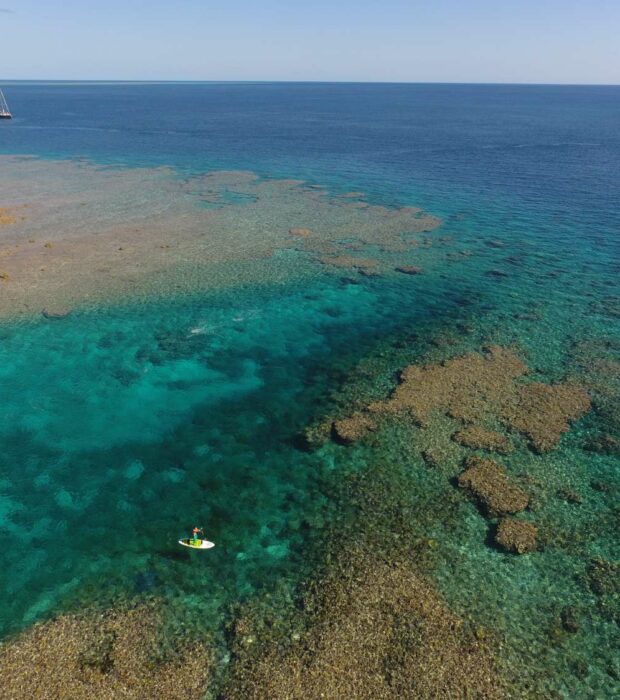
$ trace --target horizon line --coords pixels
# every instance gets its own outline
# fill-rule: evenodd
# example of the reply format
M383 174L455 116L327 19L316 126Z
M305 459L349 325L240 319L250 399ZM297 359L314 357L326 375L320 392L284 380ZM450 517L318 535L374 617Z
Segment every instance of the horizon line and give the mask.
M79 84L231 84L318 84L335 85L339 84L348 85L354 84L361 85L429 85L498 86L591 87L620 87L620 83L583 83L561 82L524 82L470 81L401 81L379 80L315 80L309 79L301 80L253 79L131 79L97 78L98 79L82 78L0 78L0 83Z

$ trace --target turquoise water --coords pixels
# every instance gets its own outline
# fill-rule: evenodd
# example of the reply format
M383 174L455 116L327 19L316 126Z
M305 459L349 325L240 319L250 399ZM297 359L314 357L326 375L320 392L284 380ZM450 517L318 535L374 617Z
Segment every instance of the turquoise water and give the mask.
M332 409L332 397L365 355L401 348L373 382L386 391L402 363L479 348L490 342L511 346L525 357L535 379L550 382L599 373L609 391L548 456L534 456L523 442L505 464L542 482L537 519L553 534L543 552L517 559L487 546L488 525L471 503L459 502L457 529L448 529L432 499L455 499L448 482L430 476L420 460L405 464L415 485L420 532L441 541L435 575L439 588L456 609L500 631L515 648L526 646L528 662L563 697L613 697L615 621L601 611L586 578L592 557L619 558L613 518L617 502L617 456L586 449L590 438L619 431L616 364L620 347L618 242L620 179L620 88L523 88L468 86L345 86L295 85L58 86L21 84L4 89L17 119L0 133L0 153L137 166L171 165L181 178L222 168L249 169L266 177L306 178L335 193L361 189L373 203L389 206L418 205L444 221L431 235L423 275L366 278L347 270L286 278L277 284L245 284L224 290L95 305L54 321L37 317L2 323L0 330L0 381L2 400L0 472L0 546L2 550L0 630L5 634L80 601L110 600L120 593L153 593L165 596L202 627L216 630L231 603L265 589L290 586L312 570L306 552L331 519L330 480L385 458L405 459L398 434L386 451L329 445L314 451L299 448L302 429ZM581 632L553 647L548 636L566 602L581 606ZM201 525L218 546L206 556L174 547L193 525ZM581 494L582 504L570 507L554 494L567 485ZM456 344L444 347L432 341L443 334ZM402 255L404 262L417 263L418 252Z

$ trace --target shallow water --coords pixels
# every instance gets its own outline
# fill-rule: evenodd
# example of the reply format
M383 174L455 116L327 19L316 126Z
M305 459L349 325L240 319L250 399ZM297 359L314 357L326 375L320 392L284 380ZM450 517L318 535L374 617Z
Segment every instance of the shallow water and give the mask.
M385 257L371 245L364 250L391 265L423 262L424 274L363 277L354 270L301 265L297 253L277 252L282 274L262 282L248 274L209 289L171 291L108 303L98 301L61 319L28 318L3 322L0 332L0 383L2 390L0 497L0 546L3 552L1 629L6 634L78 601L106 601L121 593L155 592L176 602L179 614L215 630L232 602L312 573L306 553L331 516L327 476L410 454L398 431L379 448L327 446L313 452L299 449L299 433L332 408L330 393L340 388L362 357L405 345L401 362L447 356L491 342L514 347L525 358L534 379L553 383L570 375L582 380L603 356L603 383L610 385L610 408L589 413L545 456L534 455L523 442L505 462L514 474L525 472L542 483L536 517L552 535L545 551L524 557L507 556L488 546L488 525L469 501L459 505L456 527L446 527L435 501L452 498L449 483L431 476L421 462L406 462L416 489L419 530L440 542L435 578L453 608L505 635L510 661L525 663L545 688L566 697L614 697L614 623L597 609L597 599L584 578L593 557L618 558L613 516L617 501L617 457L584 450L589 437L617 430L617 387L613 386L620 336L618 260L620 173L620 89L454 86L188 85L155 86L19 85L4 89L17 119L0 129L0 153L39 155L35 171L52 173L52 159L82 159L125 167L168 165L182 178L222 169L247 169L269 178L302 178L325 187L331 195L361 189L372 204L421 207L444 220L428 237L432 247ZM548 634L567 602L583 609L580 632L551 645ZM218 546L207 554L177 550L175 541L197 523ZM367 380L380 394L393 385L397 363ZM583 497L581 505L568 505L554 494L568 485ZM270 215L274 222L291 214L275 200ZM239 208L251 200L234 198L225 204ZM251 221L244 224L249 246L252 240ZM8 183L16 171L1 173Z

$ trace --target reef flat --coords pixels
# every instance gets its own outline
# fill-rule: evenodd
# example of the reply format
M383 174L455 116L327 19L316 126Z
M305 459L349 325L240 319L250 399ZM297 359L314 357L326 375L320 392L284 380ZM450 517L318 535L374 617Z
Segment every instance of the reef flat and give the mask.
M101 168L89 163L53 162L4 156L1 160L0 181L2 196L0 215L0 317L47 312L47 316L61 316L74 308L104 302L205 291L250 284L267 284L316 275L320 263L324 273L332 266L351 270L382 269L377 255L405 253L422 243L430 245L420 234L438 228L440 220L413 207L387 207L371 204L358 197L329 195L323 188L306 186L302 181L265 179L248 172L217 172L184 178L166 168Z

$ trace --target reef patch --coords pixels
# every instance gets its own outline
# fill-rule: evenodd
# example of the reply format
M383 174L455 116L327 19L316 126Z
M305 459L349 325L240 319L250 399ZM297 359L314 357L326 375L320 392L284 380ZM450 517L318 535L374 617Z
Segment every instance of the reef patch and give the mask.
M479 426L468 426L453 435L453 439L459 444L474 449L492 451L508 454L514 449L509 440L503 435L494 431L483 428Z
M507 551L518 554L525 554L537 550L537 540L538 528L532 523L523 520L519 520L511 518L503 518L499 523L496 531L495 540L497 544Z
M405 560L385 560L375 554L354 546L346 557L342 557L314 587L303 603L312 621L303 632L295 632L286 640L270 641L259 654L249 650L242 637L248 634L248 622L239 628L243 636L236 641L237 657L230 685L223 694L230 700L276 698L295 700L318 700L322 698L405 698L420 700L435 698L503 698L505 687L497 670L496 648L491 634L480 628L473 628L451 611L430 583Z
M0 645L0 684L2 696L14 700L45 700L49 698L62 698L66 700L83 700L87 698L117 698L141 700L145 698L165 698L169 700L198 700L204 696L211 666L211 652L205 644L192 644L178 650L178 655L173 660L160 660L155 645L161 620L157 606L153 601L106 611L62 615L50 621L36 624L15 638Z
M456 441L469 447L509 452L511 448L509 441L498 433L484 428L478 424L500 420L508 427L525 435L534 451L545 452L556 446L562 434L568 430L571 422L586 413L590 407L590 398L581 385L570 383L550 385L540 383L524 383L520 380L528 371L527 366L510 350L497 346L489 346L482 353L472 352L437 364L409 365L402 370L399 383L387 399L371 402L365 410L372 420L387 416L401 414L407 415L419 426L428 427L434 415L442 413L467 425L455 437ZM358 414L356 421L362 420Z
M469 490L487 514L493 517L500 515L517 513L526 509L529 501L528 495L520 488L511 482L503 466L492 460L471 456L466 461L466 470L461 473L458 478L458 485Z

